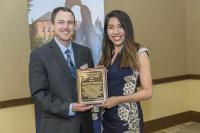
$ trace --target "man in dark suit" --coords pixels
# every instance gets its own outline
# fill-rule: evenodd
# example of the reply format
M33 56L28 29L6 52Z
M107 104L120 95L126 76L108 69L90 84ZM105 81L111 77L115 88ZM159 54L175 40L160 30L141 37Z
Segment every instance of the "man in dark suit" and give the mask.
M39 133L92 133L92 121L90 111L92 107L84 104L77 103L76 82L75 68L79 68L82 66L87 67L92 67L94 66L90 50L86 47L79 45L75 43L71 42L74 33L75 19L73 12L69 8L65 7L58 7L52 12L51 19L55 36L49 43L35 50L31 54L29 68L29 79L31 92L33 101L40 108L41 112L40 120Z

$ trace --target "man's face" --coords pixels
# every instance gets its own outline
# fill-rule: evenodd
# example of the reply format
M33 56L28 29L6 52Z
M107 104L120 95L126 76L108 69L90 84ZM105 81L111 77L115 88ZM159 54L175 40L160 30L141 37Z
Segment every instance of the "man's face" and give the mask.
M74 33L74 20L75 22L73 15L69 12L60 11L56 14L53 26L55 36L64 44L66 44L71 40Z

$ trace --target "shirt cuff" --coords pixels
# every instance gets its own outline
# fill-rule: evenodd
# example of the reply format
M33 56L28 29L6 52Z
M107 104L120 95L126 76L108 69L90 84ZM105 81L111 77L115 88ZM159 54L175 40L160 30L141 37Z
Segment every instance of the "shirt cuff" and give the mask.
M72 102L69 107L69 110L68 115L70 116L74 116L75 114L76 113L72 111Z

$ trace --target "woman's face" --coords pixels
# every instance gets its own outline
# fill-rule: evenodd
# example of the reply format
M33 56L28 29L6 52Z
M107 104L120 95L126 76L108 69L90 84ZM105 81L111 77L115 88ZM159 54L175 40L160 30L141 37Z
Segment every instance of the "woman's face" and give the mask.
M121 24L117 18L115 17L111 17L108 22L107 31L108 36L110 40L114 45L115 47L122 46L123 46L123 42L125 38L125 33L123 28Z

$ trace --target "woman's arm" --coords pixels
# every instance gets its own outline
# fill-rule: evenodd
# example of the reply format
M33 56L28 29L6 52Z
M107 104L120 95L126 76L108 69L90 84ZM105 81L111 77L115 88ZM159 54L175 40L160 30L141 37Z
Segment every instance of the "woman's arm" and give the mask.
M141 54L140 52L138 59L140 64L139 73L140 80L141 84L141 88L138 88L138 91L135 93L131 95L123 96L116 96L108 98L105 102L104 105L105 108L111 108L116 105L118 104L130 102L135 101L139 101L151 98L152 96L152 80L150 67L150 63L149 58L147 52L142 52Z

